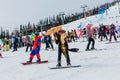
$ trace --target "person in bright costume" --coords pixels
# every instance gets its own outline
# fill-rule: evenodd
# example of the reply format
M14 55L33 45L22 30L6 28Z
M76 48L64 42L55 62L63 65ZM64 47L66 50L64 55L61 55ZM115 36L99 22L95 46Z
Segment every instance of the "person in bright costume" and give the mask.
M3 51L9 51L9 47L10 41L9 39L5 38L4 48Z
M35 35L35 39L32 50L30 54L30 59L29 57L30 60L26 62L32 62L33 59L36 54L37 60L38 58L37 62L40 62L41 60L39 52L40 52L41 44L41 38L43 37L38 35L40 34L36 32Z
M35 35L32 31L31 38L30 36L32 43L34 43L35 39Z
M60 30L59 32L54 34L56 44L58 44L58 64L55 66L60 67L61 65L61 60L62 52L64 56L65 56L67 64L67 66L70 66L71 65L70 60L69 54L68 51L68 44L67 35L65 30Z

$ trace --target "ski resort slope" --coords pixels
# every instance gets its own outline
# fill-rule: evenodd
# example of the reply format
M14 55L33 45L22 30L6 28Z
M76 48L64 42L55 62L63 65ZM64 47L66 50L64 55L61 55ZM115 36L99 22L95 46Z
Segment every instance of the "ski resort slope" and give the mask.
M81 25L81 28L86 28L84 27L88 24L93 24L93 27L97 27L98 25L102 23L106 25L109 25L113 23L116 25L119 25L120 24L120 20L118 19L120 19L120 15L118 5L117 3L115 6L113 6L106 10L104 14L100 14L98 15L92 16L78 20L67 24L63 25L63 29L67 30L76 29Z
M96 41L95 48L99 50L87 51L85 51L85 50L87 43L88 42L82 42L82 39L78 40L69 44L69 48L78 48L81 50L78 52L69 52L71 60L71 64L74 65L81 65L81 67L75 68L60 69L52 70L47 67L55 67L57 63L57 46L55 43L54 46L56 50L54 51L51 50L47 51L44 50L45 46L46 45L42 44L41 55L41 59L44 60L49 60L49 62L44 64L39 64L27 65L25 66L20 63L25 62L29 59L29 53L31 52L25 52L25 47L23 48L19 48L17 52L7 51L9 52L4 52L2 53L3 57L4 58L0 59L0 79L3 80L80 80L78 79L83 80L120 80L120 75L119 77L120 69L119 71L120 63L120 53L119 55L120 49L120 43L116 43L104 44L108 42L106 41L101 42L98 40ZM66 64L64 56L62 54L62 66L66 66ZM36 57L35 56L34 61L36 60ZM113 41L114 43L114 40Z
M12 50L6 52L2 52L3 59L2 57L0 60L0 80L120 80L120 75L119 77L120 71L120 44L119 42L107 44L105 44L109 41L102 41L102 42L98 40L95 41L95 48L98 50L89 51L85 51L87 43L87 41L83 42L83 41L84 40L80 39L75 42L69 43L69 48L79 48L79 52L69 52L70 57L72 66L73 65L81 65L81 67L75 68L60 69L52 70L47 67L55 67L57 63L57 46L54 42L54 45L55 51L50 50L46 51L45 48L45 44L42 44L41 50L40 52L42 61L43 60L47 60L50 62L43 64L36 64L23 66L21 63L26 61L29 60L29 56L30 52L25 52L25 47L17 49L19 50L15 52L12 52ZM96 22L97 21L98 19L94 16L87 18L88 19L92 21L89 22L91 22L95 25L96 25L103 22L107 24L115 23L116 19L117 18L112 18L114 19L113 22L108 18L110 17L118 15L119 15L118 13L117 6L110 8L110 11L108 11L108 17L104 14L103 18L100 21ZM80 20L70 23L66 25L63 25L64 29L68 29L68 31L71 27L72 29L79 25L83 20L84 23L84 19L82 20ZM66 62L64 57L62 54L62 66L66 66ZM36 57L35 56L34 61L36 61ZM96 16L100 16L101 15L96 15ZM118 40L119 41L120 41L119 37ZM112 41L113 42L114 42L113 38ZM92 20L96 20L96 21L94 21Z

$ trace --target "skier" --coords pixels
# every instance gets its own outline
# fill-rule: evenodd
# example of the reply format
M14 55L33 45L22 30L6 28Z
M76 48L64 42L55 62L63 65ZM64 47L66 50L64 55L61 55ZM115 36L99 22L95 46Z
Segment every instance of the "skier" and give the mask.
M56 44L58 44L58 65L57 63L56 67L60 67L61 65L61 60L62 52L64 56L65 56L67 64L67 66L70 66L71 65L69 56L68 52L68 48L67 35L65 30L60 30L59 32L54 34L54 37L56 37L55 40Z
M38 60L35 62L41 62L40 56L39 51L40 53L41 44L41 40L42 36L39 36L39 33L37 31L35 34L35 41L34 42L32 52L31 50L29 61L26 61L29 63L30 61L31 63L34 57L34 55L36 55Z

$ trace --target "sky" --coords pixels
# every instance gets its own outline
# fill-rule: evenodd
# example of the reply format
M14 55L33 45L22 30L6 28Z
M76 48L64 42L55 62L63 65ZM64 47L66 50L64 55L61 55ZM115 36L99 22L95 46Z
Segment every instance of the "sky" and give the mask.
M38 23L40 19L44 19L50 16L52 16L60 13L61 12L65 12L65 14L68 14L76 12L81 12L82 10L82 8L79 8L83 5L86 5L90 8L88 9L92 8L96 7L96 6L104 3L114 1L112 0L0 0L0 26L3 26L1 27L6 28L7 26L8 30L10 28L16 28L18 29L20 24L23 24L24 25L28 23L29 22L37 24Z

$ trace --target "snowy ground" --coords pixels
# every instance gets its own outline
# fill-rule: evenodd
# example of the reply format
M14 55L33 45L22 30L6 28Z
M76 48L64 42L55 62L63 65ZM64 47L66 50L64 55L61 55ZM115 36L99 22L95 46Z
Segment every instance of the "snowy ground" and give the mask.
M120 53L119 55L120 49L120 43L117 43L105 44L107 41L100 42L99 40L96 40L96 45L94 46L98 49L102 49L104 50L92 51L85 51L85 50L87 43L88 42L82 42L82 39L80 39L76 42L73 42L69 44L70 49L75 47L80 49L80 51L76 53L72 52L69 52L71 60L71 64L73 65L77 65L79 64L82 66L78 68L74 68L55 70L51 70L47 67L52 67L56 66L57 62L57 51L58 50L52 51L51 50L47 51L44 50L44 44L42 44L41 55L42 60L49 60L49 63L43 64L36 64L24 66L20 63L27 61L29 58L29 53L31 52L25 52L25 47L20 49L19 48L17 52L10 52L12 51L4 52L2 54L4 58L0 59L0 79L3 80L80 80L78 79L83 80L120 80L120 75L119 77L120 69L119 71L120 63ZM62 56L62 65L65 66L66 64L64 56ZM55 43L54 45L56 46L53 46L57 49L57 45ZM36 57L33 59L36 60Z

